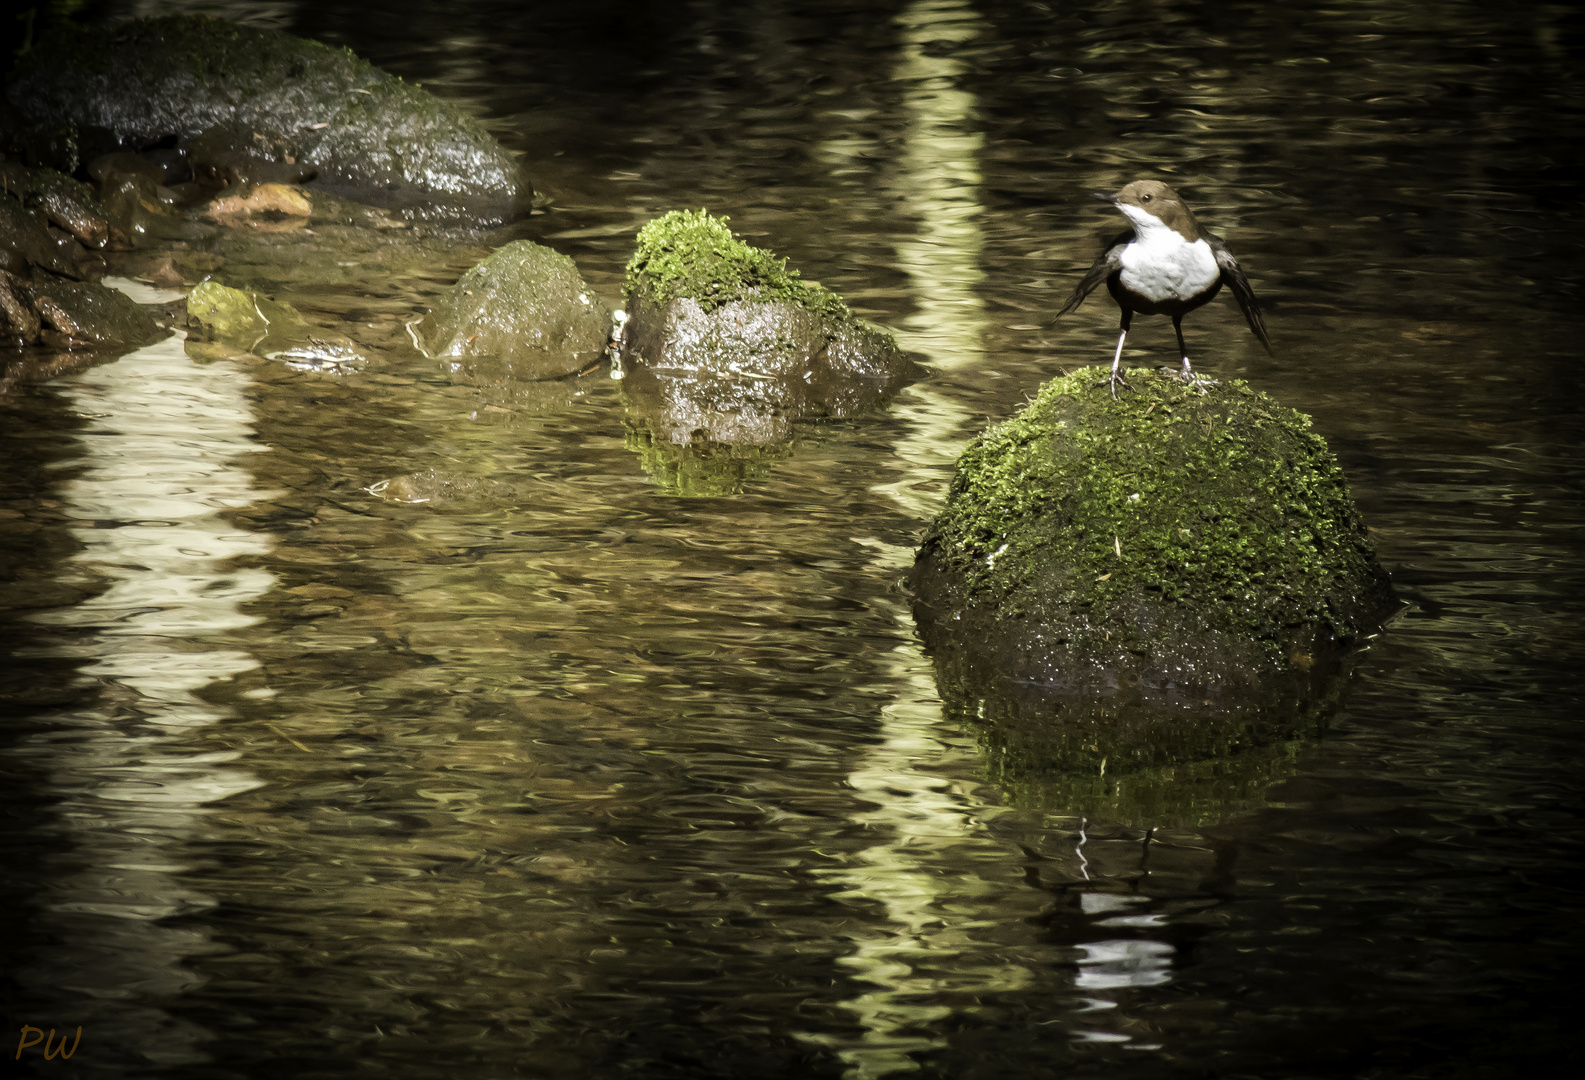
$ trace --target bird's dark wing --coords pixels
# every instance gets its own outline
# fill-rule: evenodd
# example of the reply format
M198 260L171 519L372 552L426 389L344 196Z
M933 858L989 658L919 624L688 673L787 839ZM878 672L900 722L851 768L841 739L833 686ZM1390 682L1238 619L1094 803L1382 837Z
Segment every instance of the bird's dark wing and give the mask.
M1087 295L1111 275L1122 268L1121 255L1125 246L1134 239L1134 231L1130 229L1118 235L1098 257L1080 282L1063 308L1057 313L1059 317L1077 308Z
M1230 288L1252 331L1269 353L1273 351L1256 298L1248 281L1236 260L1221 238L1202 232L1211 247L1220 270L1222 282Z

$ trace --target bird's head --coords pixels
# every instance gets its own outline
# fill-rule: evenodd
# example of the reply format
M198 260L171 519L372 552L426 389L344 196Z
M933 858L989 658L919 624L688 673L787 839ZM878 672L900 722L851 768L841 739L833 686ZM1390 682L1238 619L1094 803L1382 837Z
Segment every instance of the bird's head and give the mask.
M1158 228L1169 228L1191 243L1200 238L1200 230L1194 215L1169 185L1156 180L1135 180L1113 194L1095 192L1095 197L1112 204L1124 213L1142 234Z

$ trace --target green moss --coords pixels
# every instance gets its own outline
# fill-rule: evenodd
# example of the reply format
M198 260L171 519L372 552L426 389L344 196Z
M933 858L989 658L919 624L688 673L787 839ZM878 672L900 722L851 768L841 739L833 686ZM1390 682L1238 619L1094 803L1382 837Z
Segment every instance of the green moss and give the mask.
M1282 627L1316 623L1347 637L1357 629L1337 613L1366 586L1377 581L1374 559L1339 466L1306 417L1236 380L1203 395L1152 371L1129 372L1135 390L1114 398L1094 385L1106 372L1096 367L1050 381L1015 418L986 430L962 455L948 500L925 544L963 574L971 600L997 606L1001 615L1018 616L1039 590L1038 603L1093 611L1101 627L1111 606L1149 596L1190 607L1212 628L1276 644Z
M802 281L798 271L787 269L786 260L736 239L727 227L726 217L716 218L704 211L673 211L646 224L638 234L637 249L627 264L624 297L630 300L636 295L660 307L683 296L695 299L706 312L732 301L789 302L840 321L855 321L852 313L843 300L818 284Z

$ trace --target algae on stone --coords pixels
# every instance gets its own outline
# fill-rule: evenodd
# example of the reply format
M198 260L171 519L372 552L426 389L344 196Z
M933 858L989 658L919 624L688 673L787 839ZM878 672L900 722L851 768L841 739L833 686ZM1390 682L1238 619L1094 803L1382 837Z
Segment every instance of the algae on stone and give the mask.
M1136 391L1116 397L1094 391L1098 367L1049 381L1019 415L984 432L961 456L950 494L921 547L919 575L950 580L954 601L1009 620L1044 624L1063 662L1102 663L1136 652L1170 655L1194 644L1173 639L1213 636L1248 664L1287 668L1310 663L1316 638L1348 640L1372 629L1391 596L1336 460L1304 416L1237 381L1204 396L1154 372L1135 372Z
M452 359L486 358L500 362L503 377L527 380L558 378L575 372L600 359L609 339L611 315L567 256L525 240L511 242L466 272L414 328L414 339L428 356Z
M359 370L374 358L374 353L346 336L312 325L291 306L248 291L230 288L208 279L194 288L187 298L188 324L205 338L298 368L337 374Z
M1203 395L1155 371L1131 371L1134 391L1115 398L1094 385L1106 372L1094 367L1050 381L1016 417L988 429L963 452L944 508L928 530L913 572L915 611L948 715L979 730L991 776L1017 801L1149 824L1207 820L1254 799L1257 786L1280 779L1283 746L1319 732L1345 685L1354 646L1378 627L1392 605L1391 592L1334 457L1304 416L1237 381Z
M101 129L125 147L146 146L171 136L202 141L207 153L219 145L263 161L307 168L317 174L314 183L424 213L430 206L448 206L504 218L532 195L511 155L477 122L446 101L379 69L348 51L286 34L203 16L173 15L91 27L64 25L46 33L15 65L7 88L10 101L30 122Z

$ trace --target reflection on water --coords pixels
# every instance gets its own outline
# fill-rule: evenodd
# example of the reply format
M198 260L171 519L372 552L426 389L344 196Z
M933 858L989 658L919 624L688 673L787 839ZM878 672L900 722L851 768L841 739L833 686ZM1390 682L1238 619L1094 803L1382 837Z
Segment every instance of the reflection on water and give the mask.
M259 621L240 607L268 591L273 575L238 563L267 553L270 539L235 526L223 515L263 497L238 460L255 451L244 372L228 362L200 367L187 358L179 335L64 381L64 397L86 422L79 432L81 454L59 496L81 550L63 566L63 578L91 588L93 595L74 606L31 616L46 632L46 643L20 650L21 659L74 658L80 677L100 684L109 707L54 716L50 734L24 741L16 753L40 766L42 781L59 796L51 828L58 863L40 903L57 945L39 951L24 978L49 997L74 1001L76 1021L91 1031L83 1057L106 1063L105 1043L167 1066L203 1059L191 1046L201 1032L150 1004L194 989L203 982L186 966L190 956L207 951L206 934L160 923L212 903L179 876L192 867L187 845L200 836L206 806L259 783L235 758L191 746L185 733L225 718L195 692L257 666L249 653L223 645L227 635Z
M562 249L610 303L639 224L663 210L704 205L901 335L935 370L877 415L797 427L796 452L757 462L720 499L679 499L656 488L626 442L619 388L598 374L545 396L454 378L405 348L400 325L467 260L459 256L402 279L322 275L337 252L248 244L243 269L349 335L380 334L381 364L349 380L185 359L174 342L1 398L0 443L29 465L0 478L9 632L27 628L3 739L19 902L28 924L18 1022L85 1023L82 1057L108 1075L807 1077L1293 1075L1391 1076L1466 1069L1544 1074L1574 1049L1560 987L1582 953L1571 875L1581 835L1574 773L1582 610L1578 193L1579 25L1559 7L1486 10L1375 2L1312 10L1257 4L695 4L677 10L405 4L374 10L332 2L272 6L276 17L472 103L521 150L550 207L509 231ZM1249 266L1279 349L1266 359L1226 302L1197 312L1190 343L1211 375L1245 378L1310 414L1337 451L1410 609L1368 653L1330 721L1227 759L1059 774L1027 751L1104 757L1105 726L993 730L948 703L916 641L900 581L964 441L1058 369L1108 358L1114 317L1104 303L1043 325L1115 225L1085 195L1147 173L1169 178ZM1136 324L1127 363L1171 357L1170 326Z

